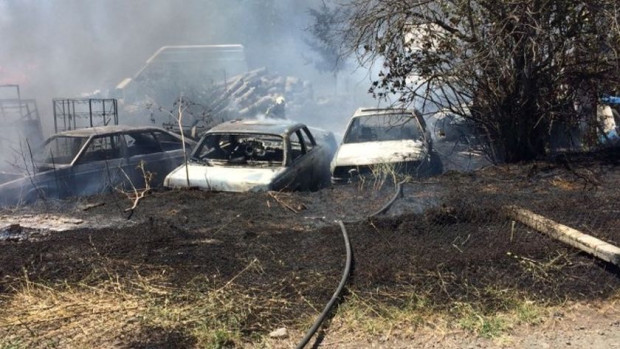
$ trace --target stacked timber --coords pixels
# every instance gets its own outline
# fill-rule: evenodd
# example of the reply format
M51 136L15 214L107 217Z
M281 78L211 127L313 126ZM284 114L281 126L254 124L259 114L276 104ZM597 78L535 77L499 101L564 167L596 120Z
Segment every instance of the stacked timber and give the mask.
M178 120L179 110L183 110L182 124L184 130L191 130L195 134L199 134L203 131L223 121L240 118L286 118L290 115L299 116L304 110L312 110L311 106L314 101L311 83L292 76L284 76L271 73L265 68L260 68L216 83L200 85L194 84L185 86L176 96L173 103L170 98L158 98L164 102L159 102L155 93L150 93L142 98L139 102L124 106L124 112L130 114L135 118L140 110L150 119L151 123L162 125L171 130L178 131Z

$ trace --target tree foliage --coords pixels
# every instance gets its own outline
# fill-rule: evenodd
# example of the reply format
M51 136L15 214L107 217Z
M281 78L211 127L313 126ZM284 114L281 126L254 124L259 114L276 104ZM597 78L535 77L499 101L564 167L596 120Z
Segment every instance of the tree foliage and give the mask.
M338 36L340 24L345 15L342 7L329 6L324 1L319 8L309 8L308 13L312 19L310 27L306 29L312 37L306 40L306 44L319 56L319 60L314 62L315 67L322 72L330 72L335 75L339 70L343 68L342 61L342 46Z
M601 93L615 93L620 85L619 54L620 50L619 3L615 0L352 0L342 5L349 15L343 29L342 40L362 63L381 62L383 69L370 91L378 97L393 98L402 103L426 103L439 109L447 109L468 119L483 133L490 152L497 159L513 162L533 159L547 152L554 124L572 125L581 117L574 106L579 103L591 122L595 119L595 100Z

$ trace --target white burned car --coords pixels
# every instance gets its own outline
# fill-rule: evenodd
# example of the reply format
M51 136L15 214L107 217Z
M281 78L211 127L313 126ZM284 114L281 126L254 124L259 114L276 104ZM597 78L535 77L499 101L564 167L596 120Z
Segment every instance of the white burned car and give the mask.
M434 150L430 134L426 129L425 121L418 111L392 108L374 109L359 108L353 115L347 127L342 142L331 163L332 183L338 183L349 182L358 176L375 173L382 168L386 171L391 171L410 174L419 177L440 174L443 170L442 161Z
M165 178L163 185L170 188L189 187L197 187L205 190L237 192L277 190L316 190L329 184L329 165L334 149L328 142L334 137L329 132L311 131L304 124L251 120L233 120L213 127L201 138L193 150L188 164L178 167Z

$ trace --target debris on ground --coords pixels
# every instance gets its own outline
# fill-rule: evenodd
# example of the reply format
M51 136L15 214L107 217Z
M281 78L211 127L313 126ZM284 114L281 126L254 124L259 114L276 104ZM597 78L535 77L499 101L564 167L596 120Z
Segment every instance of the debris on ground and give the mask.
M552 346L583 342L598 330L606 333L603 343L617 342L613 317L620 313L618 269L509 219L500 211L504 205L517 205L616 245L620 175L616 165L590 157L572 160L572 169L587 168L600 180L597 187L583 186L584 179L560 164L496 166L469 173L448 173L422 181L413 180L403 184L403 196L383 215L368 219L394 195L394 183L361 182L310 192L276 194L289 205L303 204L305 209L298 214L275 201L269 193L222 193L193 190L156 191L144 198L129 221L123 213L125 200L118 193L89 198L89 202L107 202L84 212L82 203L65 202L1 211L0 226L15 232L39 224L73 226L38 239L0 240L0 301L0 336L4 344L21 343L26 346L103 347L108 346L145 347L271 346L281 348L294 346L329 299L340 277L345 257L340 228L333 221L346 218L356 263L346 294L322 333L322 345L329 347L363 347L373 344L403 348L422 345L430 338L439 347L458 348L463 343L494 347L494 338L527 344L540 337ZM593 307L587 318L578 317L580 303ZM284 327L289 336L271 339L269 334ZM558 327L568 331L552 335ZM98 311L95 319L89 309Z

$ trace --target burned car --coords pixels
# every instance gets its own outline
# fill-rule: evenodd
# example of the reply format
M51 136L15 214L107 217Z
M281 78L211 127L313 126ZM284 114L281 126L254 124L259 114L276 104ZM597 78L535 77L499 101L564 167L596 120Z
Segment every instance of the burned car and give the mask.
M39 198L60 198L91 195L114 190L131 190L135 188L144 188L148 179L150 187L161 185L164 176L184 161L183 143L180 136L157 127L139 127L114 125L88 128L60 132L47 139L39 149L33 150L32 162L34 169L29 171L32 174L0 184L0 204L13 205L32 202ZM185 149L189 150L193 148L195 142L186 139Z
M325 132L317 137L303 124L278 121L243 120L234 120L217 125L209 130L199 141L192 153L189 164L180 166L165 178L164 186L172 188L187 187L197 187L205 190L237 192L278 190L316 190L323 186L328 185L330 176L329 165L333 152L332 147L322 140L334 139Z
M405 173L417 176L428 176L441 173L444 169L441 160L434 150L430 134L426 129L426 124L419 112L410 110L393 108L375 109L360 108L353 115L348 125L341 143L331 163L332 183L339 183L348 182L360 175L366 175L374 173L381 169L385 171Z

